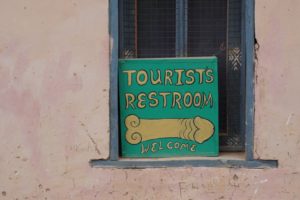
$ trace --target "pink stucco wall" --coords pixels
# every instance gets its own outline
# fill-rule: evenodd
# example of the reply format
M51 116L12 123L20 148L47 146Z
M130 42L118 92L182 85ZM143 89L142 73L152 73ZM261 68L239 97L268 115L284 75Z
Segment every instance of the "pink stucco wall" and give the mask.
M255 157L265 159L279 159L280 166L285 167L299 168L300 160L300 85L299 73L300 71L299 65L300 48L300 26L299 19L300 1L290 0L286 1L274 0L270 1L266 0L256 1L256 35L259 45L257 53L256 77L255 81L256 85L255 122Z
M108 96L109 86L109 45L108 22L108 0L12 0L0 2L0 189L0 199L52 199L56 200L75 199L227 199L300 199L299 187L300 183L300 107L300 85L298 75L300 71L298 62L300 55L300 23L298 23L300 2L295 0L256 0L256 36L259 43L257 54L255 87L256 91L255 114L255 157L263 159L279 159L279 168L275 169L184 168L131 170L90 168L88 161L93 158L107 158L109 138Z

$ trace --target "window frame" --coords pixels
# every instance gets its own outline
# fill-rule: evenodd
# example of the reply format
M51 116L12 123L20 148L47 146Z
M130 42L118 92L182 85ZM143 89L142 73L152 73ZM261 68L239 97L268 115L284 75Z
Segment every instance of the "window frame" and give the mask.
M170 158L169 160L151 159L144 160L142 159L123 159L120 157L119 122L118 97L118 62L119 58L118 53L119 34L118 15L118 0L109 0L109 26L111 50L110 53L110 71L109 110L110 134L109 159L91 160L89 164L93 167L105 167L128 168L140 168L173 167L181 167L185 166L200 167L234 167L257 168L277 167L278 165L277 160L255 160L253 156L254 136L254 0L242 0L242 51L244 51L244 61L245 65L243 73L246 77L242 77L244 84L242 87L241 102L244 102L244 108L242 117L243 125L242 129L245 133L245 159L239 160L234 159L224 160L220 156L215 159L182 159Z

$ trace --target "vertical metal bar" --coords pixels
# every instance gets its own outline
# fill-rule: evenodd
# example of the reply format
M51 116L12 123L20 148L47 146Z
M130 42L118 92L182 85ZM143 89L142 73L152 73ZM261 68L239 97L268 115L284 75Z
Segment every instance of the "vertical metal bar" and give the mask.
M245 105L246 109L245 122L245 131L246 141L245 145L246 151L246 160L253 160L253 156L254 124L254 87L254 0L246 0L245 5L245 32L246 54L246 86Z
M135 10L134 8L135 12L134 10L135 14L134 18L135 30L135 37L134 35L135 41L135 56L138 57L138 1L136 0L134 0L135 5L134 3Z
M118 36L118 53L120 57L120 58L124 58L125 56L124 50L125 46L124 41L124 21L125 20L121 19L119 21L118 19L118 24L119 32L121 33L123 33ZM124 16L124 11L123 7L124 5L124 1L120 1L118 4L118 14L119 12L118 16ZM111 25L111 20L110 22L110 27ZM112 12L114 11L109 11ZM110 9L112 9L111 7ZM110 29L109 31L111 31Z
M229 105L228 96L228 81L227 81L229 74L229 68L228 70L229 63L228 58L229 60L229 50L228 52L229 46L229 18L230 20L229 14L230 0L227 0L227 11L226 28L226 70L225 74L226 74L225 78L225 82L226 88L225 86L226 103L226 111L225 109L226 115L226 133L222 135L229 137L229 122L228 109ZM220 148L221 152L222 151L224 150L222 145ZM220 117L220 112L219 115ZM221 127L220 128L221 130Z
M246 85L245 87L246 79L246 59L245 61L246 56L246 52L245 31L245 0L242 0L242 5L241 10L242 8L241 23L241 49L242 55L241 59L240 78L240 130L241 132L239 133L244 135L244 137L241 137L242 141L241 140L242 144L245 144L245 127L246 129L245 122L245 116L246 114L245 109L246 109L245 105Z
M118 27L118 0L109 0L109 18L110 16L109 25L109 32L111 37L110 44L110 87L109 91L110 97L109 101L110 101L109 111L110 121L110 160L118 160L119 154L119 132L118 128L119 126L119 122L118 115L119 117L118 104L118 34L119 36Z
M184 4L183 13L184 11L183 16L184 16L183 23L183 56L186 57L187 55L188 38L188 0L183 0Z
M181 0L176 0L176 57L180 57L181 53L181 23L180 19L181 13Z
M182 57L186 56L187 48L187 0L176 0L176 57Z

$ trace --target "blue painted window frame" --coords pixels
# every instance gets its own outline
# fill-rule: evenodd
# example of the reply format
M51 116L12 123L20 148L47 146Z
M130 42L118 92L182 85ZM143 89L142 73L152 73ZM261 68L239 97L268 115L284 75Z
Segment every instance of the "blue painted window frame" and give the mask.
M244 85L242 92L242 100L245 105L244 113L245 113L243 121L245 133L245 148L246 156L245 160L226 160L222 159L210 160L198 160L194 159L190 160L175 160L177 159L163 160L155 159L146 161L134 159L130 160L120 158L119 149L119 121L118 98L118 45L119 41L118 12L118 0L109 0L109 28L111 40L110 63L110 97L109 113L110 121L110 155L108 160L91 160L90 165L94 167L136 168L149 168L164 167L181 167L185 166L202 167L234 167L257 168L277 167L278 164L276 160L255 160L253 156L254 124L254 44L254 0L243 0L242 21L243 19L242 42L242 49L245 53L244 59L245 66L244 71L245 76Z

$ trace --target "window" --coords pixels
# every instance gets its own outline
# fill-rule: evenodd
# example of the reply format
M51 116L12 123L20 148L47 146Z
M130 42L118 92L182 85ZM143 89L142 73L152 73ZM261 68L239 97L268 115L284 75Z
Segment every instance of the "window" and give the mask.
M240 46L243 53L242 60L244 65L241 65L239 76L240 82L240 94L237 98L240 105L240 119L235 119L241 122L239 129L241 136L245 136L245 147L246 159L233 159L229 157L223 157L210 160L206 159L192 159L150 160L131 160L119 158L119 127L118 92L118 61L120 57L129 56L138 56L131 51L125 54L121 53L125 48L124 44L136 45L136 42L132 43L133 40L126 39L126 44L124 40L125 34L119 36L119 24L121 33L125 33L122 30L124 20L119 20L118 15L123 16L123 6L121 1L115 0L110 0L110 30L111 38L110 71L110 155L108 159L102 160L91 160L89 164L93 167L134 168L178 167L189 166L196 167L200 166L205 167L234 167L257 168L262 168L277 167L279 163L275 160L253 160L253 152L254 102L253 104L254 96L253 88L254 68L254 0L242 0L241 11L236 11L236 13L241 12L242 14L241 18L242 20L240 32L241 35ZM177 54L183 56L185 42L183 38L188 39L182 34L186 32L184 26L176 26L175 45ZM176 13L184 14L185 12L182 5L183 1L178 0L176 3ZM130 36L136 39L137 33L133 31L132 27L127 26L126 31L132 31L136 34ZM228 53L230 49L229 40L227 39L227 60L228 63ZM176 18L176 23L184 25L183 21ZM133 8L137 8L137 4L125 4ZM132 20L132 12L129 12L127 18ZM232 8L231 4L227 2L227 5ZM119 7L121 12L116 12ZM230 26L227 25L227 32ZM227 75L227 85L229 79ZM226 115L230 115L229 110ZM229 127L232 124L227 123ZM234 55L231 59L236 58Z
M240 151L244 150L244 132L241 127L242 127L244 105L242 101L241 94L242 77L244 72L242 61L242 0L124 0L119 2L119 58L152 58L185 57L218 56L219 74L219 99L220 147L221 151Z

